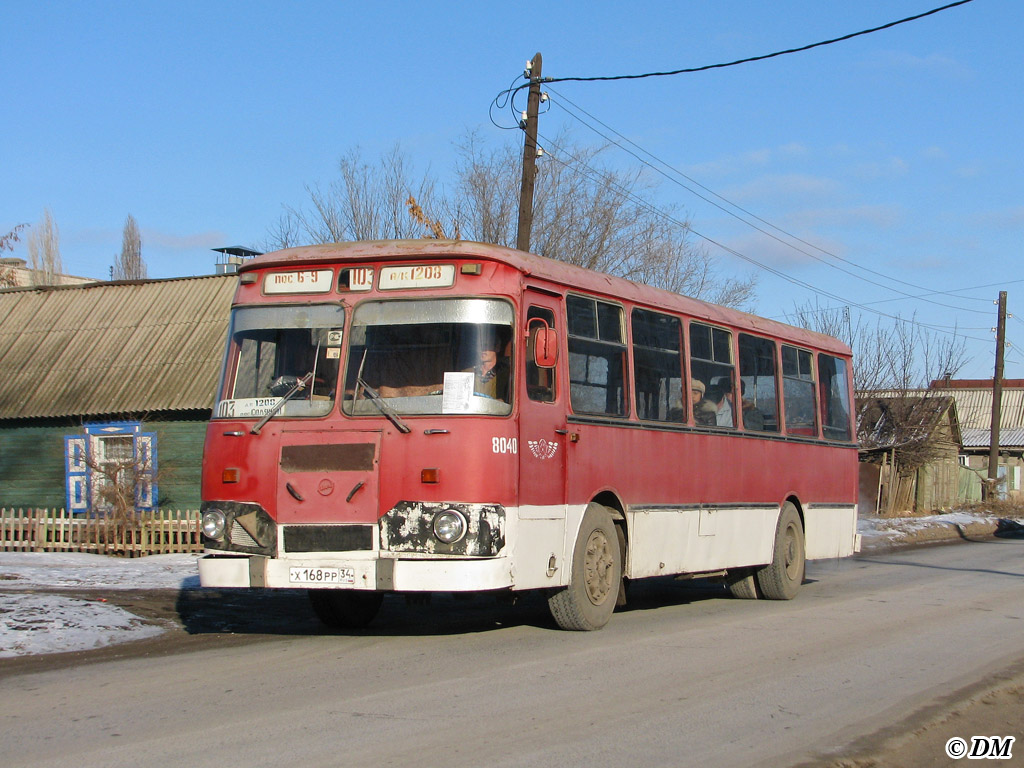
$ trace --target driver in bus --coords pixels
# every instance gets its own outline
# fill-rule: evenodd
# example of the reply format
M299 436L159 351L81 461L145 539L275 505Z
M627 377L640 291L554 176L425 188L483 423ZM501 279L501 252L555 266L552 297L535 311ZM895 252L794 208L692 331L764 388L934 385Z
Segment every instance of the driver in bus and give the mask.
M509 358L504 352L505 345L499 335L492 330L482 330L479 345L479 359L475 366L471 369L474 374L474 393L508 402L508 389L510 377L510 367Z

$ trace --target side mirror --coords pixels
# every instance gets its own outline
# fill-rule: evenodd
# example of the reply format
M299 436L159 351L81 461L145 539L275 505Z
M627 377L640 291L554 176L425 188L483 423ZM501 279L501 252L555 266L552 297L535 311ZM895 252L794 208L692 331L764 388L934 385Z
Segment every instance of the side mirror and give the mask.
M554 329L546 326L537 328L535 337L534 356L536 365L541 368L552 368L555 366L557 357L557 335Z

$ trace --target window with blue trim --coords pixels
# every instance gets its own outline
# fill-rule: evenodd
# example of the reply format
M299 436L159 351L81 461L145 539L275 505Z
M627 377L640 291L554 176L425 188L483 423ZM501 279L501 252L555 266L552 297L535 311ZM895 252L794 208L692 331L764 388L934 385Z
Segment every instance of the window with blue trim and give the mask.
M157 458L155 433L143 432L139 421L84 424L82 433L65 436L66 481L67 510L74 513L106 514L118 510L153 511L157 503Z

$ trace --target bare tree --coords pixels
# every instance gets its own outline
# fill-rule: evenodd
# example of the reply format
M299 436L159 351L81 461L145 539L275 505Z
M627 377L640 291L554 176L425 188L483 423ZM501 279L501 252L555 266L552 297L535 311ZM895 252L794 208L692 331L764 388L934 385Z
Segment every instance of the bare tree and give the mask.
M287 207L285 214L269 234L266 245L270 247L291 247L299 241L318 243L381 239L414 238L422 235L418 223L410 217L406 201L413 196L429 209L433 208L434 180L427 174L415 182L406 157L397 145L374 165L364 162L359 149L353 149L339 161L340 176L325 189L319 186L307 187L310 206L305 209Z
M707 251L691 244L687 221L674 210L658 210L644 200L655 190L639 170L623 171L597 166L603 150L576 146L561 138L557 150L541 164L536 185L533 224L534 251L540 255L731 306L742 306L752 300L756 283L754 276L738 279L723 276L717 262ZM466 238L509 246L515 246L521 157L518 148L510 144L495 149L485 147L475 134L469 134L458 147L455 189L446 196L435 193L436 183L427 175L413 183L409 162L397 146L376 165L365 164L356 150L340 161L341 177L326 190L309 188L310 207L304 210L289 208L267 245L281 247L294 244L297 234L316 242L403 237L436 237L447 231Z
M20 223L7 233L0 237L0 253L14 250L14 244L20 240L19 232L28 225ZM0 288L15 287L18 285L17 275L13 267L0 266Z
M870 392L882 390L905 392L927 388L931 381L948 375L953 377L968 361L965 339L955 334L948 336L931 331L912 317L908 320L897 317L888 323L880 316L873 325L860 314L854 315L848 307L821 308L815 302L796 307L792 316L796 325L839 338L852 348L854 356L854 389L859 392Z
M547 257L730 306L742 306L752 300L757 280L752 276L740 279L722 276L720 265L706 250L691 243L688 220L675 207L657 208L648 202L657 189L638 169L622 171L599 164L605 148L582 147L563 136L557 138L539 164L535 193L532 238L534 251ZM457 170L461 188L454 210L455 218L466 220L463 230L471 238L515 247L518 209L520 151L511 144L488 152L472 133L459 147L460 161Z
M151 454L138 451L132 443L130 436L119 437L120 443L101 451L95 438L87 451L77 458L89 469L93 512L100 513L122 525L133 527L138 524L139 511L157 507L157 501L153 494L165 475L164 471L155 471Z
M823 309L810 303L796 309L794 314L798 325L836 337L847 343L853 350L854 387L857 393L857 437L864 461L891 468L890 480L899 490L893 503L900 509L913 502L900 494L908 493L918 469L949 456L951 436L941 425L953 402L943 391L929 388L931 380L955 373L967 363L965 339L957 336L942 337L914 321L897 318L886 324L881 316L872 324L861 315L854 316L847 307Z
M51 285L58 284L63 271L63 267L59 247L59 232L49 209L45 209L42 220L36 226L32 228L27 238L27 246L29 258L29 265L33 273L33 282L37 285Z
M122 249L113 266L111 275L113 280L142 280L147 278L147 268L141 252L141 235L136 221L130 213L124 224L122 239Z

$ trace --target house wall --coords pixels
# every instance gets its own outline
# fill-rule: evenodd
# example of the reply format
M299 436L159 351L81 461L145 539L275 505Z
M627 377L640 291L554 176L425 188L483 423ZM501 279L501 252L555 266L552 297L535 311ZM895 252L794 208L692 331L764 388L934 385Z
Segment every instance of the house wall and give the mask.
M951 427L947 417L933 432L933 449L941 455L918 470L914 506L916 512L925 512L951 508L964 501L960 496L960 479L959 444L953 439Z
M1001 490L1008 499L1024 499L1024 458L1018 454L1000 455L999 460L1000 467L1006 466L1006 482ZM972 453L967 456L967 466L977 471L982 476L987 477L988 469L988 453L987 448L984 453Z
M65 436L83 434L83 423L98 423L130 420L132 417L120 417L35 421L0 421L0 508L32 507L61 508L66 507ZM156 434L158 505L163 508L198 508L200 503L200 480L202 451L208 413L190 413L141 420L142 430Z

